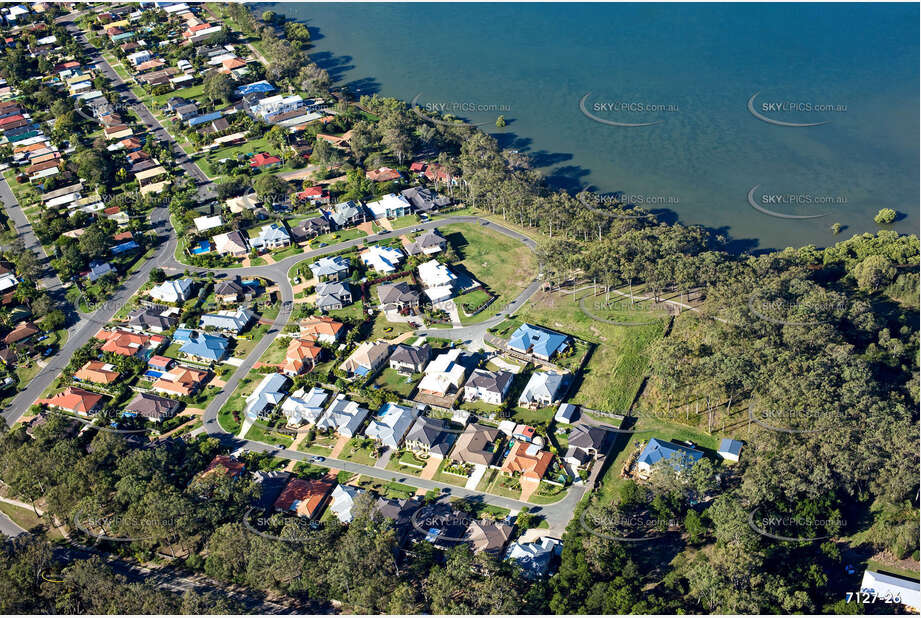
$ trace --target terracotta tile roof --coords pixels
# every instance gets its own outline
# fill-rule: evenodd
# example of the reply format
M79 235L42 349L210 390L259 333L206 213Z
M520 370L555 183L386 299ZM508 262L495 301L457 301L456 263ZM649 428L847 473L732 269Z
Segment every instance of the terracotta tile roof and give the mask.
M55 407L76 413L89 414L97 408L104 398L103 396L79 388L69 387L64 391L48 399L38 400L38 403L43 403L50 406Z
M502 470L507 473L520 472L523 478L539 481L545 474L553 458L553 454L548 451L543 451L536 445L518 441L507 458Z
M208 372L202 371L179 365L177 365L161 376L152 386L152 389L174 393L181 396L188 396L197 391L208 376Z
M328 316L318 316L316 317L306 318L302 319L300 323L301 335L313 335L317 336L322 335L326 335L337 336L344 327L344 324Z
M323 348L311 340L294 338L289 343L286 353L286 359L283 369L285 373L292 374L299 374L306 369L312 368L316 361L323 352Z
M232 478L239 476L245 469L245 464L228 455L216 455L202 473L204 475L216 470L220 471Z
M304 480L306 479L295 478L290 481L274 503L275 508L284 511L295 510L299 516L306 516L311 518L319 514L319 510L336 484L330 478Z
M99 361L89 361L79 370L73 375L76 379L87 382L91 382L99 384L110 384L116 381L120 374L114 370L112 365Z
M3 339L4 343L9 344L15 343L26 339L41 331L33 322L21 322L8 334Z
M105 342L101 349L105 352L110 352L126 356L135 356L141 351L149 348L158 346L165 341L164 337L157 335L150 336L137 334L121 330L109 330L101 329L95 337Z

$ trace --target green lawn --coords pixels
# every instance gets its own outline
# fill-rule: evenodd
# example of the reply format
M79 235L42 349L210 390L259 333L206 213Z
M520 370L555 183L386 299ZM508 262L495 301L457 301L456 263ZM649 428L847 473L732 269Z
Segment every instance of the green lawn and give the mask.
M347 229L320 235L310 241L310 248L315 249L319 248L320 243L325 243L329 245L367 236L367 233L360 229L356 228Z
M328 311L327 314L331 317L346 321L357 321L362 319L363 315L363 304L357 301L341 309Z
M293 442L293 438L284 434L271 430L260 424L254 424L250 430L246 434L245 439L258 441L269 445L283 444L287 449Z
M533 253L518 241L487 228L468 224L452 224L440 228L440 232L446 237L460 260L460 264L473 276L488 287L498 297L488 309L471 318L466 318L461 312L461 321L466 324L480 322L490 317L516 297L534 277L537 271L537 262Z
M468 479L464 477L444 472L444 469L449 462L449 459L445 459L439 466L437 471L433 478L434 481L460 487L464 487Z
M259 360L261 363L273 364L284 363L288 344L290 339L286 337L276 338Z
M567 495L567 488L557 486L541 481L538 490L533 493L528 500L531 503L542 505L551 504L560 501Z
M343 449L338 458L349 461L370 466L372 466L377 462L376 447L372 446L363 448L356 448L351 444L347 444Z
M304 249L299 245L294 244L278 252L272 253L272 257L275 261L279 261L289 257L303 253Z
M402 333L412 331L415 329L408 324L401 322L391 322L387 320L384 312L378 312L374 319L372 331L370 338L375 339L382 338L387 339L391 339ZM371 299L377 299L376 293Z
M414 225L418 223L419 219L417 215L411 214L403 217L399 217L391 221L392 228L395 230Z
M410 451L404 451L399 454L399 458L396 453L388 463L385 469L418 477L421 473L424 467L426 462L418 459Z
M416 384L421 378L423 374L415 374L411 376L409 382L406 381L406 377L395 370L388 367L383 369L373 383L389 391L397 393L405 398L409 396Z
M485 490L488 493L516 500L520 499L521 495L521 487L519 481L513 477L507 476L502 473L497 471Z
M246 396L250 395L264 376L256 371L250 371L248 375L242 378L237 388L219 412L218 417L219 424L227 431L234 434L238 433L244 416L245 402ZM241 422L234 421L233 416L234 411L238 414Z
M46 536L50 539L60 539L64 538L61 532L55 527L47 524L46 520L39 517L32 510L20 507L4 502L0 502L0 512L4 513L11 520L22 528L28 531L38 526L44 527Z

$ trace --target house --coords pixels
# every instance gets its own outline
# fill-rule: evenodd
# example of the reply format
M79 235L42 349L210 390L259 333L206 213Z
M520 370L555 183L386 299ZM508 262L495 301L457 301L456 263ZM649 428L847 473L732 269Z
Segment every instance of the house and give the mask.
M425 456L431 455L440 458L446 457L457 438L458 432L452 428L451 423L444 419L436 419L420 416L416 420L405 436L405 446L417 454Z
M359 224L365 222L365 212L363 207L359 204L351 200L337 204L329 216L338 228L343 228Z
M421 501L414 499L394 499L378 498L371 509L375 517L385 520L390 520L394 529L398 546L402 546L415 528L413 516L423 505Z
M388 448L397 449L406 433L412 425L419 413L417 409L388 402L381 407L364 432L366 436L381 443Z
M406 247L407 252L411 255L417 255L421 254L428 255L433 255L444 251L447 247L447 240L439 234L437 230L432 230L421 235L413 242L409 243Z
M555 355L566 350L571 338L567 335L529 324L524 323L512 334L508 342L508 348L522 354L530 354L541 360L548 361Z
M170 329L176 325L176 319L168 315L164 315L166 307L160 306L137 308L130 313L129 312L127 326L133 330L157 333L162 333Z
M111 330L101 329L94 337L105 342L100 350L130 357L136 356L146 359L167 340L163 335L143 335L119 329Z
M267 411L273 410L277 404L281 402L287 392L286 388L288 383L288 378L281 374L277 373L272 373L264 376L257 387L250 395L246 397L246 415L250 418L256 418L262 415Z
M418 386L418 392L439 397L444 397L450 392L461 387L466 376L467 368L462 362L462 350L458 348L453 348L435 357L424 369L425 374Z
M254 507L267 511L271 509L278 498L291 479L293 473L280 470L274 470L272 471L257 471L252 474L253 480L257 485L259 489L259 496L253 503Z
M419 308L421 296L419 292L411 287L404 281L396 283L383 283L378 286L377 292L382 309L387 310L399 310L407 307L414 308Z
M226 280L220 282L215 286L214 293L217 300L223 304L230 304L239 302L244 295L244 289L238 279Z
M374 269L377 273L390 274L396 271L405 256L401 250L392 247L377 245L373 245L360 253L359 257L364 264Z
M209 375L209 372L180 365L176 366L160 375L151 387L152 391L184 397L191 397L198 393L203 387Z
M340 523L347 524L351 522L353 518L352 510L354 506L355 498L363 491L355 487L344 485L337 485L331 495L331 502L328 510L334 513Z
M170 418L176 414L182 406L181 402L147 393L139 392L132 399L124 408L123 415L128 416L140 416L158 422Z
M400 172L388 167L380 167L380 168L366 172L366 178L375 182L386 182L398 180L401 178Z
M55 408L83 416L88 416L93 414L102 410L105 397L89 391L74 387L68 387L66 390L48 399L39 399L37 403L46 405L51 408Z
M277 223L272 223L263 226L257 236L251 237L249 242L251 247L256 250L269 250L286 247L291 244L291 238L283 224Z
M37 430L46 425L52 418L60 423L60 434L65 438L71 438L77 436L81 430L85 425L79 421L63 415L57 414L52 415L46 412L41 412L25 424L27 435L32 438L36 438Z
M337 282L321 282L316 289L316 301L315 305L318 310L323 311L338 310L352 303L352 295L350 285L346 282Z
M921 609L921 584L917 581L881 572L866 570L862 579L860 592L874 595L881 602L885 601L895 603L895 599L899 599L899 603L910 613L918 613Z
M513 534L513 527L507 524L482 520L473 520L469 524L465 535L475 554L482 552L493 555L500 555Z
M469 401L482 401L497 406L502 405L514 379L514 375L506 371L494 372L475 368L470 377L464 385L464 400Z
M345 325L339 321L327 316L314 316L305 318L300 321L300 337L312 337L321 343L333 344L340 340L345 329Z
M408 200L401 195L392 193L382 196L379 200L367 203L367 208L370 212L373 219L394 219L411 214L412 210L412 206Z
M248 210L252 210L258 206L260 202L256 196L252 194L247 194L242 196L230 198L225 201L225 205L232 214L240 213Z
M404 374L412 374L422 372L429 360L431 353L431 348L426 342L420 346L411 346L404 344L398 344L391 355L389 361L390 368Z
M451 199L440 195L435 191L431 189L418 186L401 191L401 195L406 198L417 211L425 213L430 213L450 205Z
M99 361L89 361L79 369L74 375L74 379L83 382L91 382L96 384L107 385L114 383L120 375L113 365Z
M418 271L419 279L423 286L424 292L433 303L444 301L450 299L454 293L453 286L457 278L455 274L449 270L447 266L434 260L433 260L418 265Z
M221 215L215 215L213 216L200 216L193 219L193 222L198 232L204 232L208 230L220 227L224 224Z
M363 408L353 401L346 399L345 395L340 392L323 415L316 424L317 430L332 430L344 437L350 438L355 436L368 413L367 409Z
M87 277L93 282L94 282L111 273L117 275L117 270L111 266L108 262L91 261L89 265L89 271Z
M459 462L485 466L491 465L496 457L498 449L497 441L501 435L498 429L475 423L467 426L457 439L457 443L451 455L452 459Z
M202 477L211 474L222 474L232 479L239 478L245 470L245 464L231 456L225 455L216 455L201 474L198 476Z
M574 466L581 467L592 461L600 459L606 452L607 448L608 432L600 427L583 424L573 425L568 437L568 448L563 459Z
M349 277L350 262L349 258L341 256L334 256L332 257L323 257L311 264L309 266L314 276L319 282L332 281L341 281Z
M156 286L149 291L149 295L156 300L162 302L175 304L182 303L189 299L193 289L194 283L191 279L179 279L166 281Z
M228 255L241 258L246 257L249 251L247 242L244 236L238 231L233 231L216 235L212 239L216 251L221 255Z
M510 475L519 474L521 478L535 482L539 482L548 470L553 458L553 454L543 450L538 445L525 442L515 442L502 468L503 472Z
M525 388L519 397L518 405L532 409L536 409L553 405L559 402L566 393L570 381L568 375L551 372L535 372L529 380Z
M511 437L516 440L529 443L533 441L536 434L535 428L531 426L519 423L515 425L514 429L512 430Z
M163 372L168 371L172 365L174 361L173 359L165 356L155 355L148 360L148 370Z
M718 453L725 461L738 462L740 458L740 454L743 444L741 441L725 438L721 440L719 447Z
M324 349L313 340L296 338L292 338L289 343L286 353L286 357L283 366L283 373L292 377L311 370L323 355Z
M559 407L554 417L555 422L562 424L571 424L578 416L578 407L569 403L562 403Z
M529 579L537 579L550 575L550 567L553 557L561 555L562 547L562 541L549 537L543 537L537 541L528 543L515 542L510 545L505 555L506 559L516 563L522 570L522 574Z
M316 216L304 220L296 226L290 229L292 237L295 242L304 242L319 235L329 233L332 227L329 221L324 217L320 216Z
M703 457L703 452L694 448L655 438L651 438L644 448L637 460L637 470L641 477L646 476L650 473L654 465L664 460L677 470L683 470L691 467Z
M31 321L22 321L13 330L4 337L3 342L8 345L23 342L29 339L42 330Z
M288 425L299 425L305 423L311 423L316 424L324 411L324 405L328 395L326 391L318 387L314 387L306 393L301 389L297 390L282 403L282 410L286 417Z
M174 340L183 343L179 351L180 353L206 361L219 362L226 357L229 346L229 341L223 337L185 329L178 329L174 334Z
M267 153L258 153L251 158L249 164L251 168L268 169L268 168L280 166L282 162L281 158Z
M241 307L234 310L222 310L215 313L202 315L200 325L203 328L212 328L218 330L239 334L245 330L252 321L256 319L256 315L248 309Z
M330 200L329 190L320 185L315 185L317 186L308 187L296 194L296 198L300 200L307 200L314 204L328 204Z

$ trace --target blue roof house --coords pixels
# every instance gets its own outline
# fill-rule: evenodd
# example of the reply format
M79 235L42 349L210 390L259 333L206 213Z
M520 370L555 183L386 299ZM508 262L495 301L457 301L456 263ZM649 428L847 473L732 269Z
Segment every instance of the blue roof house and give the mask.
M219 111L201 115L191 118L187 121L189 126L192 127L196 126L216 120L223 116L222 112Z
M225 338L187 329L177 329L173 336L173 340L184 344L180 347L180 353L208 361L218 362L226 358L229 341Z
M529 324L523 323L511 336L508 343L508 348L523 354L530 354L542 360L548 361L556 354L566 350L571 337L567 335Z
M641 477L648 475L654 465L663 460L667 461L674 467L679 470L690 468L703 457L703 452L694 448L655 438L651 438L637 460L637 469Z

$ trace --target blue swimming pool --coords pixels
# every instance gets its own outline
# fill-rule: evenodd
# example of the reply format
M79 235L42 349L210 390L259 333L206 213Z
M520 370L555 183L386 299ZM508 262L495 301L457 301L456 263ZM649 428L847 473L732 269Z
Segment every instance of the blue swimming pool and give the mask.
M194 248L190 249L190 253L193 255L199 255L211 252L211 246L210 242L206 241L199 241Z
M160 378L162 376L162 372L151 370L147 370L144 375L151 378L156 379Z

